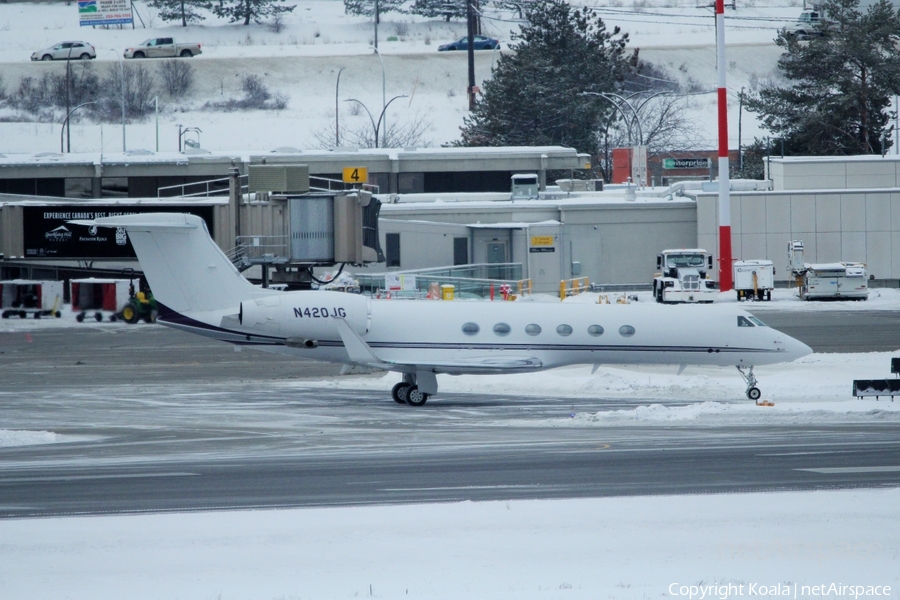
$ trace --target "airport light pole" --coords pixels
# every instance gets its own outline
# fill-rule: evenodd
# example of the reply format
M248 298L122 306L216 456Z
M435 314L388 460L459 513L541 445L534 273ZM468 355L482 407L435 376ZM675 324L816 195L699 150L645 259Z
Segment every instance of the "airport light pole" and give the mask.
M347 102L356 102L365 110L370 119L374 132L375 148L379 148L379 131L383 121L388 106L395 100L408 97L407 95L398 95L389 100L384 106L376 123L376 121L364 103L357 99L351 98L344 101Z
M384 64L381 53L379 51L376 44L374 50L379 59L381 67L382 73L382 101L383 111L386 107L386 102L385 104L386 94L386 73ZM382 140L383 145L384 140ZM386 124L385 129L386 131Z
M335 99L335 135L336 147L340 147L339 122L339 90L340 76L345 67L340 67L336 80Z
M90 101L78 105L69 111L66 116L61 129L61 147L60 152L63 153L63 136L65 133L66 139L66 152L70 153L70 132L68 127L71 115L80 108L84 106L97 103L95 101Z
M591 92L587 91L578 94L584 96L594 96L601 97L611 102L614 108L619 111L626 123L629 145L633 145L632 140L632 123L636 123L638 130L638 145L643 145L643 134L639 116L637 111L629 100L617 94L600 92ZM622 108L622 104L626 106L632 111L633 117L629 117ZM619 99L617 103L613 98Z

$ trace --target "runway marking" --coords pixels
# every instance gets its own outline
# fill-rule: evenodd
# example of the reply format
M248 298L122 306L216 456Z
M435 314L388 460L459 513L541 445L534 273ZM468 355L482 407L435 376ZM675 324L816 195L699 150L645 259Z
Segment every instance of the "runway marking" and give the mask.
M900 472L900 466L873 466L869 467L842 467L820 468L809 468L793 469L797 471L803 471L827 474L871 473L888 472Z
M143 478L162 477L176 477L199 476L199 473L176 472L170 473L149 473L127 474L97 475L83 475L81 476L71 475L36 477L8 478L0 479L0 484L12 483L35 482L77 481L82 480L115 479Z
M834 450L832 451L817 451L799 452L777 453L758 454L757 456L791 456L812 455L831 454L854 453L862 452L859 450Z
M480 486L459 486L437 487L421 487L399 488L385 488L379 491L390 492L428 491L475 490L510 489L525 489L546 488L549 486L537 484L525 484L523 485L502 485Z

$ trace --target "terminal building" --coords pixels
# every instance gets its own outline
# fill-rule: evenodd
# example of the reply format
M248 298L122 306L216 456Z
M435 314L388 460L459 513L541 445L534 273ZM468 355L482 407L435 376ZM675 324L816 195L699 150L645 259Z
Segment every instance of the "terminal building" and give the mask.
M66 269L118 270L139 267L125 257L34 255L34 241L55 235L45 214L97 211L107 213L140 210L188 210L202 214L221 249L231 253L242 240L256 240L259 245L291 236L289 193L247 192L247 176L254 167L305 165L319 194L343 194L359 185L340 184L348 167L365 173L366 187L380 202L376 233L382 253L377 260L346 268L357 273L384 273L466 265L515 265L518 277L531 280L535 291L555 292L561 280L582 276L597 284L649 283L656 269L656 255L665 248L700 247L718 253L717 182L684 182L665 187L606 186L582 181L590 164L588 157L566 147L534 148L459 148L301 152L290 148L244 156L230 153L81 155L0 156L0 278L58 273ZM734 259L767 259L775 262L777 280L788 280L787 241L803 239L809 262L863 261L876 280L900 280L900 180L900 157L863 156L849 157L769 158L764 181L732 181L731 210Z

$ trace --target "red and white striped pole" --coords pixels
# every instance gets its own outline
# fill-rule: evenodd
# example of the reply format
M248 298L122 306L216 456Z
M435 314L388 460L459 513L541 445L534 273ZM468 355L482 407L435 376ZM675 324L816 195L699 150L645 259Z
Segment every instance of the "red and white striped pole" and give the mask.
M730 291L733 287L732 264L732 248L730 210L729 154L728 143L726 70L724 25L724 0L716 0L715 6L716 14L716 34L718 85L718 169L719 191L718 202L719 224L719 283L721 291Z

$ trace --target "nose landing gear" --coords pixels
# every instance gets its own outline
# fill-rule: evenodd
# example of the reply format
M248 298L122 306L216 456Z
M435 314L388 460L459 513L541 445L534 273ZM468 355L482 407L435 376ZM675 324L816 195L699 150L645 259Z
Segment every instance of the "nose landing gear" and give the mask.
M749 399L756 401L761 397L761 390L755 385L759 382L753 374L753 366L749 366L748 370L745 372L743 367L737 365L737 369L747 385L746 394Z

